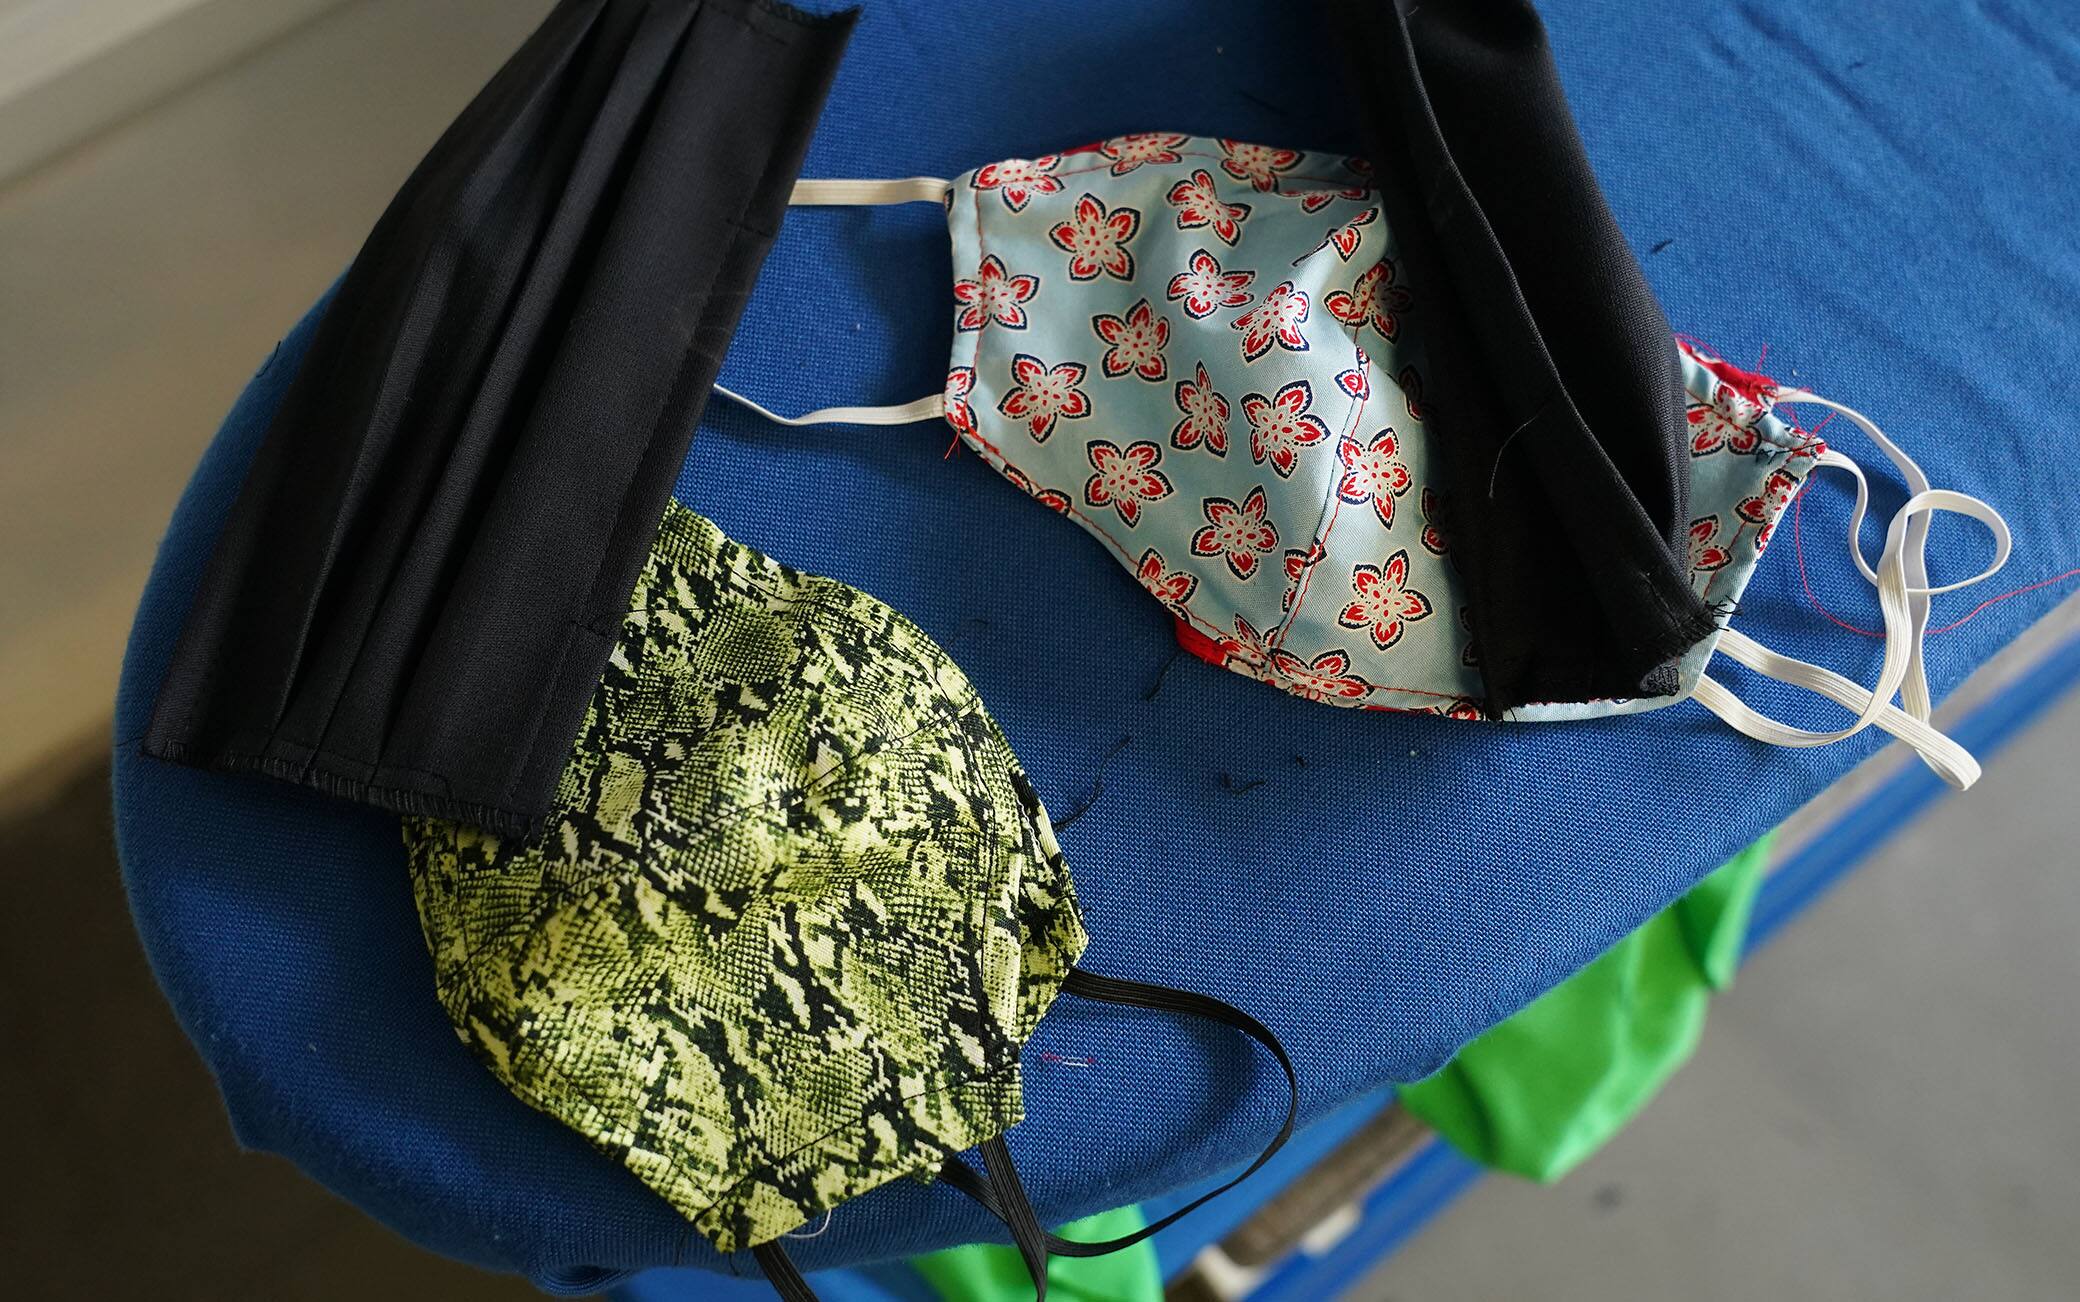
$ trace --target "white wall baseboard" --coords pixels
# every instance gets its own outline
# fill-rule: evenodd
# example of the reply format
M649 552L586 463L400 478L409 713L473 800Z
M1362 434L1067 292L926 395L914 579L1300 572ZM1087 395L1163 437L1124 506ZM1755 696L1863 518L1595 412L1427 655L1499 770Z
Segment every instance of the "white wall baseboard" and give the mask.
M298 26L345 0L36 0L7 0L0 4L0 184L10 180L132 114L227 65L254 48Z

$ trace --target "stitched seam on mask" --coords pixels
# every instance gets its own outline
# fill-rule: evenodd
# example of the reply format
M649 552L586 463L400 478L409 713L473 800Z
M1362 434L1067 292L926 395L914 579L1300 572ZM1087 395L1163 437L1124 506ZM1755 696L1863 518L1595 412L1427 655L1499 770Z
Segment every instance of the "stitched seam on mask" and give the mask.
M1729 563L1711 572L1700 594L1700 598L1708 598L1719 579L1735 566L1730 559ZM1740 542L1752 525L1743 518L1735 533L1727 540L1726 545L1730 553L1732 548Z
M1334 178L1275 173L1273 187L1270 191L1258 190L1246 178L1237 178L1223 169L1223 174L1240 184L1251 184L1252 193L1287 197L1308 191L1284 191L1277 188L1280 181L1296 181L1333 187L1337 189L1362 189L1370 193L1377 192L1377 185L1358 181L1355 177ZM1108 159L1104 162L1066 170L1057 170L1044 174L1057 179L1108 169L1114 164ZM1180 149L1175 151L1181 158L1204 158L1220 163L1230 157L1223 153L1200 150ZM1181 163L1150 163L1139 165L1157 169L1181 166ZM969 186L979 194L982 188L974 186L971 179ZM1060 158L1074 155L1056 155Z
M1288 611L1275 635L1277 649L1283 649L1286 634L1299 615L1316 570L1327 557L1330 536L1340 516L1343 500L1339 491L1342 479L1340 473L1332 475L1308 543L1310 550L1318 539L1324 553L1315 563L1305 566L1289 587L1291 597ZM1371 394L1371 356L1366 353L1366 396L1355 399L1350 426L1344 437L1355 437ZM1358 334L1366 318L1351 322L1337 318L1346 330L1347 340L1355 352L1359 350ZM1368 690L1376 690L1382 685L1368 684ZM1366 272L1361 270L1356 278L1362 280ZM1379 262L1386 262L1387 256L1382 254Z
M1123 564L1138 577L1138 560L1105 526L1079 508L1072 488L1064 491L1066 504L1062 513L1112 548ZM1011 461L1005 453L981 434L980 420L971 420L969 431L955 430L960 439L996 465L1000 473L1006 468L1016 471L1029 483L1046 488ZM1185 618L1217 643L1228 638L1229 633L1200 614L1187 602L1163 603L1166 608ZM970 182L970 191L974 216L975 246L978 267L989 255L982 216L983 190ZM1368 693L1387 692L1448 701L1461 699L1456 694L1368 683ZM983 373L979 362L985 335L995 321L991 317L973 332L974 341L968 366L978 377ZM1264 679L1272 685L1290 691L1279 679ZM1356 326L1347 325L1354 348ZM1212 154L1193 153L1199 157L1220 157ZM1051 173L1050 175L1070 175L1079 173Z
M1822 441L1778 414L1773 397L1770 405L1761 412L1749 428L1763 441L1790 455L1812 451ZM1752 528L1759 532L1764 524L1773 528L1788 507L1791 499L1787 499L1785 506L1778 508L1768 520L1759 524L1737 516L1741 523L1725 545L1730 549ZM1699 593L1701 599L1708 599L1720 578L1732 568L1730 564L1712 572ZM1686 395L1701 405L1710 406L1710 395L1700 398L1686 386ZM1811 474L1810 468L1790 497L1795 498L1803 492ZM1768 427L1772 422L1789 431L1789 438L1774 435ZM1761 554L1758 550L1757 564Z
M1785 503L1774 511L1766 521L1758 523L1736 515L1740 523L1735 532L1726 542L1729 550L1752 529L1759 533L1764 526L1774 528L1790 505L1805 489L1810 480L1810 468ZM1730 563L1712 572L1700 594L1700 598L1709 598L1718 580L1734 567ZM1762 552L1759 548L1755 563L1760 563ZM1720 626L1726 628L1730 623L1730 615L1727 623Z

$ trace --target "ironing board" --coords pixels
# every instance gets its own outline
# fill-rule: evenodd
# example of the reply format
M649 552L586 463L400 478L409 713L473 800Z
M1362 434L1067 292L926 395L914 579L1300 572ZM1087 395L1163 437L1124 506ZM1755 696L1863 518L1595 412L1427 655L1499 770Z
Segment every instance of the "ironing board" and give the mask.
M1093 970L1201 990L1242 1005L1278 1031L1300 1067L1306 1120L1435 1069L1462 1043L1566 976L1872 752L1876 734L1817 751L1770 750L1734 734L1696 705L1588 724L1505 725L1327 710L1176 655L1166 616L1096 544L965 454L942 460L942 429L784 429L713 403L675 489L742 542L887 599L950 650L985 697L1058 820L1091 931ZM1985 497L2012 522L2017 550L1996 590L2054 576L2080 564L2080 478L2063 417L2080 399L2072 303L2078 300L2080 15L2052 0L1913 0L1877 19L1851 0L1650 3L1576 0L1543 6L1590 156L1672 322L1725 354L1864 409L1916 454L1938 484ZM216 1074L241 1141L286 1154L334 1190L427 1247L565 1291L591 1291L632 1270L673 1264L739 1272L622 1168L506 1094L456 1040L435 1002L393 818L266 781L179 769L137 756L137 739L211 541L309 334L309 319L287 337L235 407L177 508L136 622L119 692L115 781L118 841L139 932L176 1013ZM1238 0L1026 5L1013 0L872 0L837 82L805 176L942 175L1132 130L1165 129L1336 150L1356 146L1336 33L1294 8ZM1224 1034L1160 1016L1063 1002L1030 1044L1026 1120L1010 1137L1042 1217L1054 1222L1184 1187L1261 1146L1284 1104L1276 1069ZM730 350L722 382L771 407L903 401L938 389L947 355L949 259L938 214L921 208L793 213ZM1869 681L1879 645L1822 617L1805 589L1846 622L1875 626L1870 592L1839 551L1848 493L1822 480L1802 508L1805 579L1789 537L1771 550L1741 606L1739 626L1768 645ZM791 1253L808 1269L898 1256L991 1236L991 1224L954 1194L904 1181L851 1204ZM1997 604L1927 645L1938 698L2071 590L2056 583ZM1930 549L1936 580L1976 571L1987 542L1972 525L1941 524ZM1839 716L1731 668L1728 683L1761 708L1824 727ZM1977 596L1938 600L1938 625L1965 613ZM1838 421L1828 436L1873 460ZM1900 497L1881 476L1880 518Z

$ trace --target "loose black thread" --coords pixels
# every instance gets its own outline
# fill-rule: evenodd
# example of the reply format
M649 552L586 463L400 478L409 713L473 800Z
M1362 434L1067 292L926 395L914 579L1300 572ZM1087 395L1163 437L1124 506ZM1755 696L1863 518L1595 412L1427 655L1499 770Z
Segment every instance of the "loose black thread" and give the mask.
M1263 785L1265 780L1260 778L1237 782L1227 771L1219 771L1218 778L1221 789L1235 795L1242 795Z
M1288 111L1285 107L1245 90L1238 90L1239 97L1251 104L1269 111L1280 116L1288 116Z
M1151 686L1141 699L1145 701L1153 701L1161 691L1170 669L1185 653L1181 647L1174 649L1161 665Z
M1057 831L1067 828L1094 806L1105 790L1104 778L1106 766L1132 742L1132 735L1125 735L1099 759L1089 795L1068 813L1054 821L1053 825Z
M948 649L955 647L968 638L972 632L989 630L992 626L991 621L985 617L976 616L965 619L943 645Z

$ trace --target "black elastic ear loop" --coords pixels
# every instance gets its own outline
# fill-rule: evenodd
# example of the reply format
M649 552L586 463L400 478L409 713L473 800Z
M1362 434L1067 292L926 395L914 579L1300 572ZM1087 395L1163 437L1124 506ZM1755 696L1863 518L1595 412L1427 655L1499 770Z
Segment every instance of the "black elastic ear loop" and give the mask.
M757 1263L783 1302L817 1302L816 1294L778 1241L774 1240L753 1246L751 1250Z
M1026 1195L1007 1146L1000 1135L983 1142L979 1147L990 1187L998 1191L1001 1210L998 1214L1008 1227L1035 1289L1036 1302L1045 1302L1048 1286L1048 1237ZM948 1165L961 1165L963 1172L969 1168L952 1159Z
M956 1158L942 1166L941 1178L1007 1224L1033 1278L1038 1296L1044 1300L1046 1284L1045 1254L1088 1258L1123 1249L1149 1238L1255 1174L1286 1144L1296 1126L1299 1097L1297 1073L1286 1051L1273 1033L1253 1016L1210 996L1095 974L1079 968L1071 968L1061 990L1095 1001L1188 1014L1214 1020L1244 1032L1270 1052L1282 1068L1289 1086L1288 1110L1278 1133L1245 1170L1229 1181L1127 1236L1095 1243L1067 1240L1042 1230L1001 1135L978 1146L988 1175L979 1174Z

